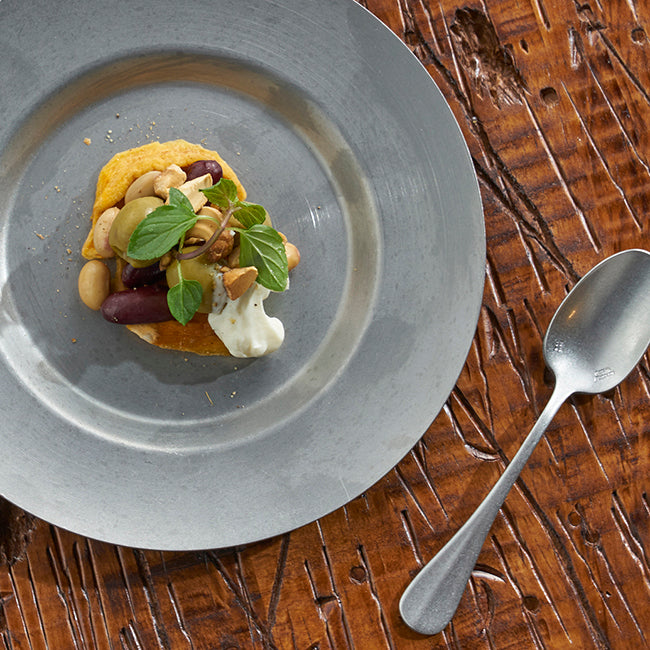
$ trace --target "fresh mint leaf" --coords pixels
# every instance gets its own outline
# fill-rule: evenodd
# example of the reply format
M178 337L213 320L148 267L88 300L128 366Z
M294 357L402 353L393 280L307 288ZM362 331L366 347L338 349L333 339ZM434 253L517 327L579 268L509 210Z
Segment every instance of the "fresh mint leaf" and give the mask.
M243 201L239 202L237 202L237 206L233 211L233 217L245 228L249 228L254 225L263 223L266 218L266 209L260 205L250 203Z
M230 179L223 178L212 187L201 190L211 203L218 206L222 210L228 213L232 216L245 228L249 228L254 225L263 223L266 218L266 210L260 205L239 200L237 194L237 185Z
M139 223L130 237L127 249L127 256L137 260L149 260L159 258L176 245L184 234L195 225L198 218L186 196L176 188L171 188L169 197L170 203L156 208Z
M176 207L187 214L194 214L194 210L192 205L190 201L185 194L175 187L171 187L169 191L169 205Z
M202 302L203 290L201 283L195 280L186 280L181 278L180 282L169 289L167 296L167 302L171 313L175 319L185 326L195 314Z
M236 184L231 179L222 178L212 187L200 190L212 204L216 205L223 210L231 208L234 204L238 203L237 190Z
M178 209L171 205L164 205L158 207L139 223L132 234L127 247L127 255L133 259L144 260L155 259L162 256L178 243L182 235L195 225L198 218L193 212L191 217L183 213L179 214Z
M288 266L285 247L282 238L278 232L269 226L256 224L245 230L238 229L240 237L240 267L255 266L258 271L257 282L270 290L280 292L286 290L288 278Z

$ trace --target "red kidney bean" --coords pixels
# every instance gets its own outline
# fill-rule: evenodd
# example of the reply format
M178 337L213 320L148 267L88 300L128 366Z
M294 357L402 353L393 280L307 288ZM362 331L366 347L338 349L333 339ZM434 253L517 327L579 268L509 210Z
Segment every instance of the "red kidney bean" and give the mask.
M201 160L195 162L184 168L187 176L187 181L189 181L204 175L210 173L214 184L221 180L223 173L221 165L216 160Z
M122 281L124 285L130 288L139 287L146 285L154 284L164 279L167 271L160 269L159 263L155 262L154 264L144 267L137 268L127 263L122 272Z
M161 322L173 319L167 304L167 289L156 286L146 286L117 292L108 296L101 305L101 311L104 318L109 321L120 324L131 324Z

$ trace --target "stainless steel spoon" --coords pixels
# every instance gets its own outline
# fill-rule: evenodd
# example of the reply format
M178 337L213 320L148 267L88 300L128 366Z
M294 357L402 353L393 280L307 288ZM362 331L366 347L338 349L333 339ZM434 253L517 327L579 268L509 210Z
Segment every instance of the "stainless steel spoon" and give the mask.
M578 282L559 307L550 323L543 345L544 358L556 377L555 387L549 401L521 447L487 496L469 519L415 578L403 593L399 606L402 618L414 631L429 635L442 631L453 617L484 542L497 514L533 450L561 405L574 393L598 393L612 389L632 371L650 344L650 251L632 249L614 255L601 262Z

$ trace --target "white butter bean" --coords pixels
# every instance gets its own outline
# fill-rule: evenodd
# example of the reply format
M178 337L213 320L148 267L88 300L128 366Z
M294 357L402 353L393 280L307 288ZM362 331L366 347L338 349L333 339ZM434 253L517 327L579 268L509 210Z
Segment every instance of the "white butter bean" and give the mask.
M150 196L156 196L154 188L154 181L160 176L161 172L155 170L146 173L139 177L130 185L125 194L124 199L125 204L135 199Z
M298 248L290 242L286 241L284 243L288 264L289 272L298 265L300 261L300 254Z
M93 240L94 246L98 254L104 258L110 258L115 255L114 251L110 245L109 240L109 233L114 220L119 212L119 208L114 207L106 210L98 218L93 231Z
M94 310L99 310L103 302L108 296L110 292L110 270L101 260L91 260L84 265L80 271L78 279L78 290L80 298L85 305Z

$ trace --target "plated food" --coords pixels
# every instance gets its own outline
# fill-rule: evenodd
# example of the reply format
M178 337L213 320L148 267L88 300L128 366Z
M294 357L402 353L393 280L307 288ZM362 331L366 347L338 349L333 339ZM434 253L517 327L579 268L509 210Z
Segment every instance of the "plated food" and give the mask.
M163 143L155 142L118 153L104 166L99 174L90 230L81 252L87 261L79 272L78 285L80 299L90 308L101 312L106 320L123 325L146 341L159 347L206 355L261 356L276 350L284 340L283 322L265 313L263 303L270 293L286 291L289 284L288 273L300 262L300 251L272 226L270 218L263 206L246 201L246 192L231 167L215 152L180 139Z

